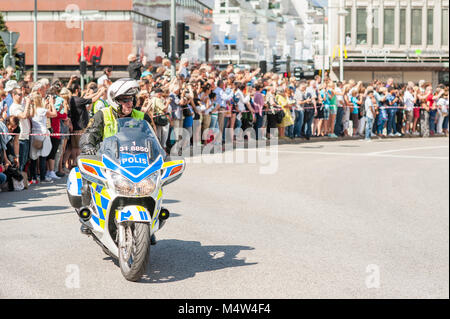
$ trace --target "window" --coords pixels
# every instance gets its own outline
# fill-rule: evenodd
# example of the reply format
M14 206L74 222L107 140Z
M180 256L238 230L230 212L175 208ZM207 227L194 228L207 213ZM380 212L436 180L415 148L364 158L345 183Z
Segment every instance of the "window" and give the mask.
M442 30L442 45L444 45L448 46L449 42L449 10L447 9L443 9L442 12L442 24L441 22Z
M351 18L352 20L351 8L346 10L349 12L345 17L345 32L346 38L350 38L351 39ZM349 44L346 39L346 45L350 45L351 44L351 40L350 40Z
M373 12L372 31L372 44L374 45L378 45L379 43L379 39L378 34L379 36L379 19L380 21L379 15L379 11L378 9L374 9Z
M395 10L393 9L384 9L384 34L383 36L385 45L392 45L394 44L395 36Z
M366 23L367 17L367 13L366 9L357 9L357 44L367 44L367 28Z
M406 9L400 9L400 45L405 45L406 43Z
M434 10L432 9L428 9L427 12L427 45L432 45L433 43L433 16Z
M412 9L411 12L411 44L414 45L421 45L422 43L422 9Z
M280 2L270 2L268 3L268 7L269 11L271 9L280 9Z

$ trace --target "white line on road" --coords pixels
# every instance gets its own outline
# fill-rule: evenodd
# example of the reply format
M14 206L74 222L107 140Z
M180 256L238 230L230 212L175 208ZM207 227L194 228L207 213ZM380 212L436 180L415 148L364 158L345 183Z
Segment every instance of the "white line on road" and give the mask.
M408 151L421 150L434 149L449 148L449 146L428 146L430 147L425 147L409 148L403 149L389 150L377 152L367 153L371 155L376 155L380 154L396 152Z
M364 153L352 153L330 152L319 152L311 151L307 152L299 151L294 151L280 150L270 149L268 150L259 150L257 151L280 153L307 155L311 154L326 155L349 156L372 157L388 157L393 158L416 159L428 159L445 160L449 160L449 157L429 156L419 156L401 155L397 155L383 154L385 153L392 152L410 150L414 149L408 149L388 151L384 152ZM252 152L256 151L255 149L251 150L252 149L238 149L235 151L244 151L248 152L252 151ZM443 147L433 147L436 148L448 148L448 145Z

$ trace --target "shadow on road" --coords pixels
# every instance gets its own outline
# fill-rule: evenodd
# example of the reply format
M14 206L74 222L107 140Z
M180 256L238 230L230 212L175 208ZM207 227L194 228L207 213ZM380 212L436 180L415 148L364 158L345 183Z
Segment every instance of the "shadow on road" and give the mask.
M21 191L0 192L0 208L4 208L15 207L32 202L40 202L44 199L46 200L52 197L56 196L61 195L60 190L65 188L66 184L66 177L51 183L34 185L30 185L28 189L25 189ZM29 210L31 209L24 208L24 210Z
M163 199L163 203L162 201L163 204L169 204L178 203L181 201L179 200L167 199Z
M253 250L254 248L248 246L224 245L202 246L200 242L194 241L170 240L159 240L156 246L151 246L150 259L149 265L145 273L139 283L163 283L179 281L194 277L198 273L218 270L228 268L254 265L258 263L246 263L245 259L236 256L243 250ZM110 257L107 257L103 260L109 260L119 267L118 261Z
M310 149L319 149L324 147L323 145L319 145L317 146L301 146L301 148Z
M200 272L213 271L232 267L251 266L257 263L246 263L245 259L236 257L242 250L253 250L254 248L247 246L225 245L202 246L200 242L194 241L186 241L171 239L173 240L164 240L158 241L157 245L151 247L150 260L150 265L140 282L143 283L165 283L178 281L193 277Z
M27 207L21 208L21 210L26 211L58 211L65 210L71 208L68 206L34 206L32 207Z
M242 250L253 250L254 248L247 246L226 245L214 246L202 246L200 242L194 241L170 240L159 240L156 246L151 246L150 255L150 262L145 273L139 283L163 283L179 281L194 277L197 273L217 270L234 267L250 266L258 263L246 263L245 259L236 257ZM118 261L110 257L107 257L103 260L109 260L119 267Z

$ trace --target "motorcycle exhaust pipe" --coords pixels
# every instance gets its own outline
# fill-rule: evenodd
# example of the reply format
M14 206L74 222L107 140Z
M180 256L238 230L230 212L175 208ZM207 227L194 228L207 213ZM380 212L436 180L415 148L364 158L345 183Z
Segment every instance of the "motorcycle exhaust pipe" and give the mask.
M84 221L86 222L87 221L91 218L92 213L90 209L91 208L86 207L82 207L78 212L79 217Z
M160 212L159 217L160 221L164 221L168 219L170 217L170 213L167 209L163 208L162 208Z

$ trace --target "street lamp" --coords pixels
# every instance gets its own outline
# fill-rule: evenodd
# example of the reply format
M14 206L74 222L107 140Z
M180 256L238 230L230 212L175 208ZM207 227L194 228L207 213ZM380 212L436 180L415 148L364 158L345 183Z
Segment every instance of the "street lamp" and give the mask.
M94 20L98 20L102 18L102 17L97 10L84 10L86 11L81 11L79 12L79 16L75 17L71 14L69 13L65 13L60 16L64 19L80 19L81 23L81 45L80 62L80 66L84 61L85 63L84 48L84 25L85 19ZM80 69L80 79L81 89L83 92L84 88L84 76Z
M33 61L34 59L33 68L33 81L36 82L37 82L37 75L38 71L37 60L37 0L35 0L34 3L34 17L33 21L34 25L33 38L34 36L33 45Z
M323 14L322 23L322 29L323 27L322 36L322 78L322 83L324 82L325 74L325 20L326 18L325 13L325 9L324 7L314 6L314 8L310 7L306 12L309 16L314 14L319 15L319 12L322 16Z
M341 83L344 79L344 73L343 56L344 36L344 19L348 14L348 12L344 9L343 4L344 0L340 0L340 8L338 12L339 20L340 18L339 25L339 33L340 31L339 39L340 37L339 43L340 41L339 48L339 55L340 59L339 63L340 69L340 74L339 76Z

